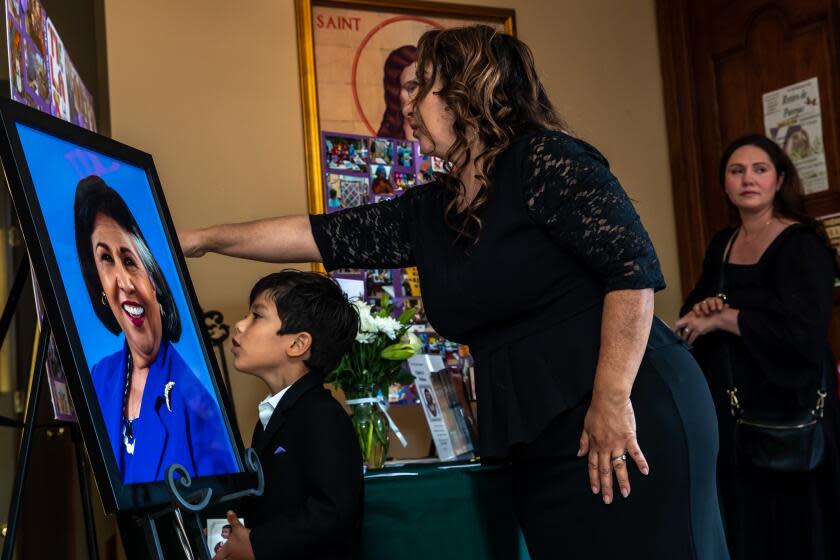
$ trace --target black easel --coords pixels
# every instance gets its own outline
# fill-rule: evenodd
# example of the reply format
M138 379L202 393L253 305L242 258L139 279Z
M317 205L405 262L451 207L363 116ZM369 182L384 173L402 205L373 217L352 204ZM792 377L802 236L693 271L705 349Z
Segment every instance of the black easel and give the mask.
M55 425L37 426L36 422L42 382L45 375L45 358L51 330L48 322L45 317L41 327L36 353L29 382L25 419L22 424L14 419L0 417L0 425L22 429L15 480L9 506L7 529L2 552L2 560L11 560L13 555L18 521L28 469L33 435L35 429ZM95 525L90 498L86 453L77 425L72 423L61 423L69 428L74 445L85 526L89 559L98 560ZM0 320L0 346L5 340L29 273L29 261L24 257L18 267L15 278Z
M192 481L186 469L180 465L172 465L167 469L166 480L171 502L157 510L138 515L133 513L129 519L121 518L121 531L124 537L132 532L130 528L124 528L126 524L132 525L141 532L145 547L143 551L144 556L136 556L137 559L165 560L157 521L172 514L171 520L185 556L188 560L211 560L211 554L204 535L200 514L208 505L221 503L252 495L262 495L264 488L264 477L257 454L253 449L249 448L244 455L247 470L257 475L257 488L248 489L214 499L212 489L202 488L190 492ZM189 492L185 496L182 491ZM130 560L134 558L129 554Z

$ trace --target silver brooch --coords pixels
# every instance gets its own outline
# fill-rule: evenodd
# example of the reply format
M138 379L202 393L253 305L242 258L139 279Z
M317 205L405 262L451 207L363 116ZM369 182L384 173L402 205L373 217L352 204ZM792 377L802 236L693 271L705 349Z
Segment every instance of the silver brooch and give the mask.
M170 395L172 389L175 385L175 381L169 381L165 387L164 394L166 406L169 412L172 412L171 404Z

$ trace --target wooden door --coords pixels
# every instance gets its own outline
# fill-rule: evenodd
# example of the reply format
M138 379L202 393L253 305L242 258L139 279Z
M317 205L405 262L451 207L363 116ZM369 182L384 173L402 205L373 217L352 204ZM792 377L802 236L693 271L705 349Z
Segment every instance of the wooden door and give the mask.
M764 133L762 94L815 77L818 79L829 190L807 196L806 203L807 212L816 217L840 211L840 68L837 61L840 48L840 0L657 0L657 14L676 219L683 294L687 294L699 276L704 252L712 235L730 223L724 195L718 179L719 158L727 144L739 136L753 132ZM835 355L840 356L840 323L836 304L832 343Z

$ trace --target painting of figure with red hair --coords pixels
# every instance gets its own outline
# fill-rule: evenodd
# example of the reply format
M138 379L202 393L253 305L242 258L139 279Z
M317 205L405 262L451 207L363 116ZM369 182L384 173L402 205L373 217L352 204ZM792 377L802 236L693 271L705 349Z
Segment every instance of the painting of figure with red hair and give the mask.
M404 123L401 111L416 86L415 73L416 44L422 34L430 30L473 25L483 23L504 32L507 14L495 15L471 9L462 13L443 4L439 11L406 9L405 3L395 2L393 6L383 5L374 9L367 7L337 6L325 0L312 0L311 17L313 68L305 70L315 76L316 83L317 115L313 115L319 133L326 131L355 135L414 141L411 129Z
M416 47L412 45L404 45L392 51L386 60L384 66L383 85L385 104L385 109L377 136L411 140L415 139L412 130L403 117L402 109L409 100L417 86L415 74L416 70Z

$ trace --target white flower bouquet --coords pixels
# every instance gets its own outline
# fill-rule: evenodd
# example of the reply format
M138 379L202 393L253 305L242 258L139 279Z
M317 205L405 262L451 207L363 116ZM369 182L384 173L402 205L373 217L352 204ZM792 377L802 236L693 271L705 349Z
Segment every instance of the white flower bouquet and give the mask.
M348 397L365 393L369 396L375 396L380 389L387 398L389 386L395 383L408 384L413 382L413 378L403 367L404 361L419 351L422 342L412 333L408 332L410 321L416 310L408 307L397 319L391 315L394 307L386 294L381 301L381 308L377 313L372 313L372 307L363 301L354 302L360 317L360 328L350 352L343 356L337 368L327 377L327 381L342 389Z

